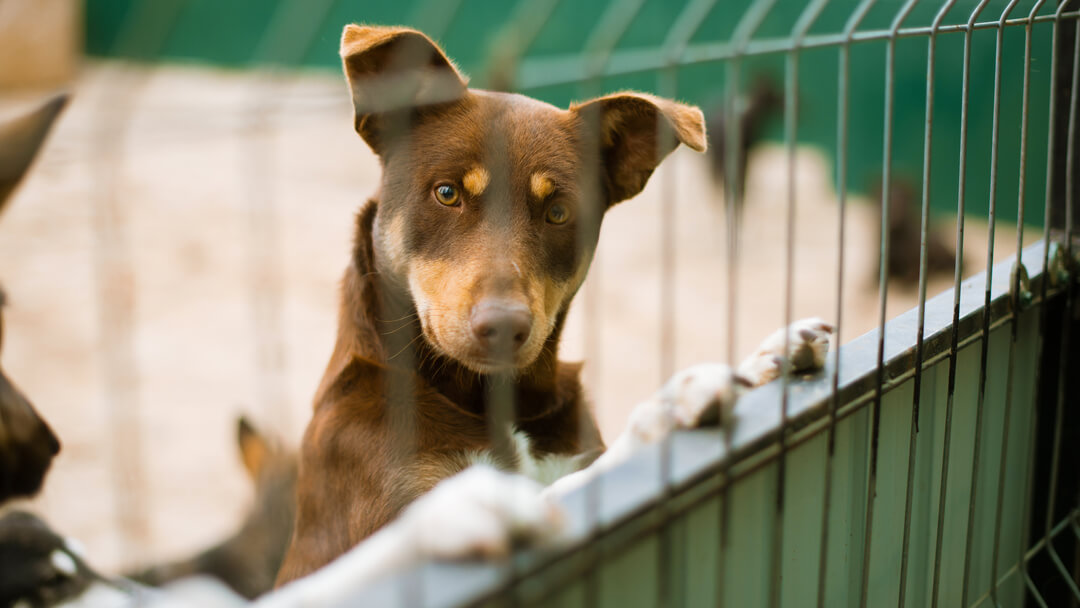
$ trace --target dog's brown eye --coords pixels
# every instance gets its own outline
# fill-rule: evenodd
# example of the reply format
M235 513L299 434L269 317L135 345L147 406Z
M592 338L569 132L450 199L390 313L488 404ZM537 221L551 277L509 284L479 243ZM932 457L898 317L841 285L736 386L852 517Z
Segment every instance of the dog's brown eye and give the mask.
M558 225L566 223L570 216L569 212L562 204L554 204L547 210L546 219L549 223Z
M460 196L459 192L453 185L443 184L436 187L434 193L436 198L440 204L447 206L455 206L459 204Z

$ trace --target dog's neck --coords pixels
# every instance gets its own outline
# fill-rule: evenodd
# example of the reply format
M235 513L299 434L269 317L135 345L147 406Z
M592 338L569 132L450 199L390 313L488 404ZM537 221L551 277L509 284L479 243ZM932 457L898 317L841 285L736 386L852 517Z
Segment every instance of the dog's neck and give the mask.
M378 201L372 200L359 212L352 262L343 285L338 345L339 351L346 342L354 354L392 368L414 372L427 384L471 415L482 417L488 416L485 405L497 394L511 395L516 406L515 421L524 421L543 417L559 406L557 391L558 343L565 320L565 310L561 313L539 356L533 363L511 375L481 374L440 353L424 338L415 306L408 294L385 281L376 268L372 232Z

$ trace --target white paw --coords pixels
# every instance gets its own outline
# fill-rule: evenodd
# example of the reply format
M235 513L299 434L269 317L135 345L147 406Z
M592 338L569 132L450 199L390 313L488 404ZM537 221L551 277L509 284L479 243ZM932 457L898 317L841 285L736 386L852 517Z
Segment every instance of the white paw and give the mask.
M736 386L742 382L727 365L708 363L694 366L675 374L650 400L640 404L632 412L629 423L631 430L640 441L647 443L658 441L673 430L697 428L703 424L728 421L737 397Z
M546 544L557 543L565 529L564 513L558 505L541 495L542 486L525 477L501 472L487 466L475 465L435 486L432 490L412 503L402 515L401 523L422 557L448 559L475 557L500 557L508 554L515 542L524 541Z
M797 321L787 327L777 330L763 341L753 355L747 358L739 367L738 374L756 387L780 377L786 359L792 373L798 373L814 371L824 366L829 346L829 339L834 330L832 325L818 318L810 318ZM785 343L789 347L785 358Z

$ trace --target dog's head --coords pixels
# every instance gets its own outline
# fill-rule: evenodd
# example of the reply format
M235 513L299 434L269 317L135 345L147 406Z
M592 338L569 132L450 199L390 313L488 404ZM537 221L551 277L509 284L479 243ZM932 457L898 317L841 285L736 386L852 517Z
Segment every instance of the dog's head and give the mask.
M53 457L59 450L59 442L46 422L40 417L27 400L9 380L0 367L0 502L12 497L33 494L39 489ZM51 125L66 101L66 97L60 96L45 104L35 112L0 126L0 212L33 160ZM4 295L0 289L0 348L3 344L3 317Z
M384 172L373 234L376 267L392 288L412 297L425 337L436 350L480 373L524 369L537 359L584 279L598 239L601 218L608 207L638 194L659 162L681 142L700 152L705 148L704 120L699 109L645 94L621 92L562 109L524 96L472 89L439 47L422 33L409 29L347 25L340 51L355 107L355 129L381 158Z

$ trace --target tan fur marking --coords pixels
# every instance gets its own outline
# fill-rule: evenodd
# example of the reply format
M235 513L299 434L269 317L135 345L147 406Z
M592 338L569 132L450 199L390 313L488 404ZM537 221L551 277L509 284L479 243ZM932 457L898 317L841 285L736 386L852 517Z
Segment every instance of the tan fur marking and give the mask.
M471 305L470 290L483 270L479 265L466 261L456 265L444 260L412 260L409 273L409 286L422 322L432 333L431 337L435 346L451 356L460 355L456 350L471 341L471 331L468 325L468 311Z
M567 304L571 296L583 283L592 259L591 252L581 258L575 273L568 281L560 282L549 280L545 281L543 285L544 319L549 322L548 330L553 329L558 311L561 307Z
M530 185L532 193L540 200L546 199L554 190L554 185L551 179L545 173L533 173L530 179Z
M406 253L405 246L405 218L401 215L393 217L387 225L383 226L381 221L377 219L376 223L378 224L376 232L379 245L377 255L382 263L397 276L403 276L407 275L409 257Z
M486 188L490 181L490 175L487 170L481 167L474 167L463 177L463 184L466 190L475 197L481 195Z
M423 326L432 345L444 354L465 361L474 339L469 322L469 312L476 299L484 296L476 290L483 277L491 273L491 262L496 253L485 251L462 251L459 259L453 261L416 259L409 263L409 287ZM524 288L520 294L533 313L534 330L517 355L525 364L531 363L540 352L555 323L558 308L572 288L568 285L553 286L544 281L532 279L530 269L520 256L511 255Z

